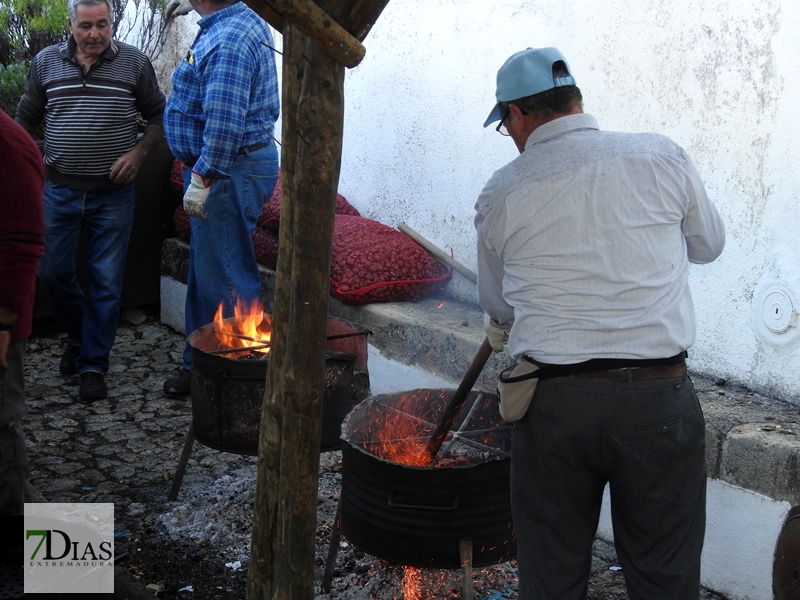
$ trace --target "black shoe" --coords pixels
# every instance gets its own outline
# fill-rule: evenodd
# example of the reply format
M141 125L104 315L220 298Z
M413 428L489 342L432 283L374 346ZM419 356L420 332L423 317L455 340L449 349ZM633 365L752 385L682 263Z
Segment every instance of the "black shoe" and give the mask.
M82 400L96 400L106 398L108 394L107 388L103 374L93 371L86 371L80 375L80 382L79 395Z
M178 376L168 379L164 384L164 393L171 396L185 396L191 394L191 372L183 368Z
M75 375L77 373L76 364L76 360L79 356L80 352L80 348L71 344L68 344L66 349L61 358L59 368L60 373L65 376Z

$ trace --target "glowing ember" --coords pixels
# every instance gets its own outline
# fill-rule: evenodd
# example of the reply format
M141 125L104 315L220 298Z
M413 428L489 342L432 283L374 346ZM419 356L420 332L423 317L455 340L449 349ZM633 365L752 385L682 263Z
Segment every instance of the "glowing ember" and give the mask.
M263 312L263 308L259 300L255 300L248 306L238 298L232 318L225 318L223 306L221 302L214 317L214 331L221 347L232 348L243 348L243 353L233 352L225 355L229 358L236 358L247 354L251 352L268 353L271 336L271 317Z
M352 443L358 445L375 457L398 464L417 467L448 467L475 464L501 456L510 456L505 448L510 446L510 426L499 417L494 396L475 392L475 400L464 408L463 420L457 431L452 431L434 458L429 454L430 437L454 391L447 389L418 389L399 394L374 397L372 401L350 415L347 428L348 440Z
M409 415L417 415L423 413L423 408L429 403L431 398L428 390L416 390L403 395L394 407L394 411L387 411L384 420L374 422L375 429L370 432L371 438L378 443L372 450L375 455L399 464L415 466L428 466L433 458L428 450L428 444L432 430L431 423L423 419L409 418ZM444 399L448 394L447 390L440 390L438 397Z
M423 600L422 592L421 588L422 570L421 568L406 566L404 570L403 585L403 600Z
M402 591L402 600L437 600L443 598L453 598L461 596L458 592L458 584L450 572L444 570L426 569L410 566L403 566L403 576L400 582Z

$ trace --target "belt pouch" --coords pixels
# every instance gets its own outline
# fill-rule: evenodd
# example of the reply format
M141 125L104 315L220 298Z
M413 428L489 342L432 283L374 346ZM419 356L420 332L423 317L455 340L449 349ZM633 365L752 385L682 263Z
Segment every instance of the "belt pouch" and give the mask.
M527 411L535 391L540 373L537 365L523 359L517 364L505 369L498 374L498 390L500 397L499 413L506 422L514 422L523 418Z

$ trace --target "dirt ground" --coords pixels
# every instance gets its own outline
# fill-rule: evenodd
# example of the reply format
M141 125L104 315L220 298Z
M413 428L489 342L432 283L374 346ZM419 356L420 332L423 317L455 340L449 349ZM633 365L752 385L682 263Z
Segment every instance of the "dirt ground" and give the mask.
M115 535L117 564L127 582L147 594L163 599L237 600L245 597L255 480L255 458L216 451L196 443L176 501L166 500L191 420L191 401L166 397L160 389L165 378L175 372L184 338L158 321L157 307L150 307L120 327L108 379L110 398L86 405L77 399L77 378L62 377L57 370L65 339L50 319L36 319L26 359L27 399L31 411L25 422L34 486L51 502L115 502ZM330 593L316 595L319 600L413 600L462 597L461 570L410 570L366 554L344 539L339 550ZM321 584L341 486L341 451L320 453L315 584L318 591ZM623 576L616 564L612 545L596 541L588 598L593 599L626 599ZM516 565L513 561L473 570L472 583L476 600L516 599ZM704 590L702 600L722 598Z
M117 548L130 554L121 562L134 577L158 591L157 597L167 599L245 599L247 554L253 497L255 467L251 466L240 469L238 477L222 477L209 488L205 484L189 486L182 490L182 499L166 513L141 506L142 513L136 507L119 523L130 535ZM461 570L409 570L366 554L343 539L338 553L332 586L328 594L318 594L327 558L340 487L341 452L329 452L321 455L315 582L317 600L427 600L464 597ZM592 570L587 599L592 600L627 600L624 579L612 545L598 539L595 543ZM493 566L475 569L471 579L476 600L517 599L517 574L515 560ZM177 542L178 528L192 528L190 521L206 522L212 515L231 524L225 535L189 536ZM700 600L719 600L725 597L703 589Z

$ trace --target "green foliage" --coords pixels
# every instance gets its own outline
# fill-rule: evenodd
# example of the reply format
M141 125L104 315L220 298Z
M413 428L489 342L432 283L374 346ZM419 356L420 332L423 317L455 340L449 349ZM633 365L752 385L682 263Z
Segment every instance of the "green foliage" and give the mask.
M0 0L0 65L8 65L23 60L29 60L44 47L64 40L68 37L66 1L62 0Z
M6 66L0 65L0 107L13 118L15 115L18 102L23 92L29 64L25 62L18 62Z
M33 57L45 47L65 41L70 35L67 24L67 0L0 0L0 107L13 116L23 91L28 67ZM162 17L167 0L130 0L134 7L133 16L124 16L129 0L108 0L114 25L113 37L137 46L152 58L158 54L163 46L166 24Z

